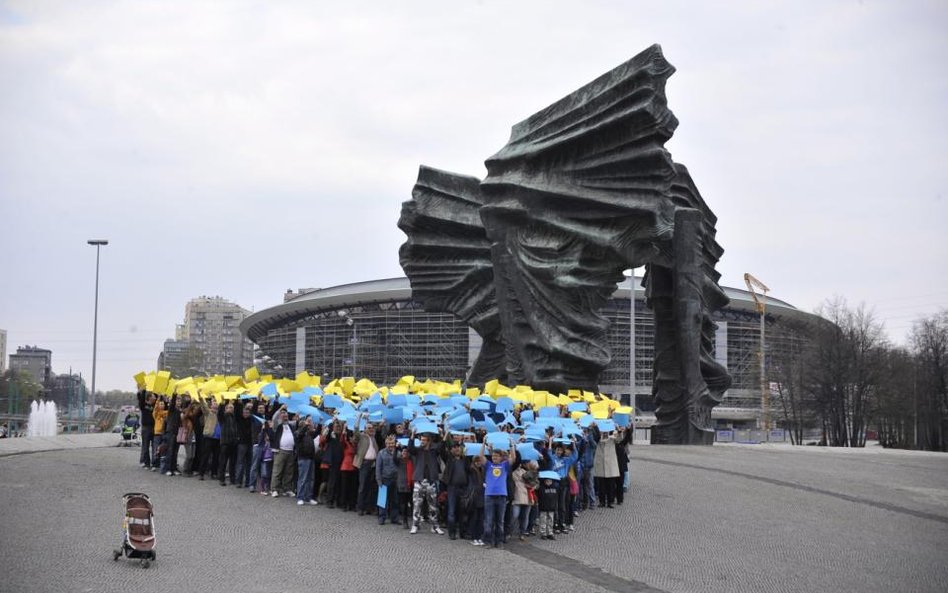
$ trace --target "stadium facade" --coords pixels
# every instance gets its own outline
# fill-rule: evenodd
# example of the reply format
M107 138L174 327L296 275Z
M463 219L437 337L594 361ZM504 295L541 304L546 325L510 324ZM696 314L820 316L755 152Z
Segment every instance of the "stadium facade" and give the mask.
M251 314L240 323L240 331L260 348L259 357L288 375L305 370L328 377L351 376L368 378L379 384L392 384L404 375L447 381L465 377L480 350L480 337L452 314L427 312L413 298L407 277L362 282L288 294L284 303ZM744 428L758 426L761 416L761 396L759 366L760 318L751 294L745 290L723 287L732 302L714 316L718 326L715 343L715 358L729 369L734 382L712 415L719 427ZM652 312L646 307L640 277L635 279L634 349L630 334L630 282L621 285L601 313L612 322L607 336L613 359L600 378L600 390L631 402L630 380L633 350L635 382L634 397L637 416L647 421L655 406L650 394L654 340ZM791 347L792 334L780 330L790 321L811 321L818 318L782 301L766 297L766 349L768 359L779 349Z

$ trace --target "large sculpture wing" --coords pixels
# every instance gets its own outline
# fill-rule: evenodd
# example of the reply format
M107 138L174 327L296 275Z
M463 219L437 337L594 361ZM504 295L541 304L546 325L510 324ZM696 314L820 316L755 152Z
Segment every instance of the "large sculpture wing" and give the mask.
M413 199L404 203L398 225L408 238L400 249L400 264L411 282L413 298L423 304L426 311L450 312L459 317L480 334L484 341L479 358L468 378L470 384L483 384L486 380L505 377L504 359L489 243L478 211L483 203L478 179L422 166L412 193Z

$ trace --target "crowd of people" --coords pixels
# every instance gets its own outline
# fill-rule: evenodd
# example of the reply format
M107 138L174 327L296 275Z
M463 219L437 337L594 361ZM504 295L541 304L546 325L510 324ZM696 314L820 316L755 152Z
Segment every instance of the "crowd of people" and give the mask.
M297 505L322 505L331 509L376 517L378 524L400 525L414 535L426 520L431 533L469 540L472 545L501 547L513 537L521 541L534 536L551 540L573 531L575 520L584 511L621 505L628 487L628 447L632 436L631 428L602 432L595 422L568 438L555 438L551 427L541 439L529 438L514 426L504 426L510 447L491 447L485 431L454 431L438 426L417 435L408 423L368 422L368 414L359 414L356 430L344 421L330 419L324 424L316 423L311 415L292 415L281 398L225 401L176 395L169 398L141 390L137 395L141 412L141 466L169 477L179 476L215 480L222 486L234 486L266 497L295 497ZM517 447L528 439L533 446ZM512 412L519 421L520 409Z

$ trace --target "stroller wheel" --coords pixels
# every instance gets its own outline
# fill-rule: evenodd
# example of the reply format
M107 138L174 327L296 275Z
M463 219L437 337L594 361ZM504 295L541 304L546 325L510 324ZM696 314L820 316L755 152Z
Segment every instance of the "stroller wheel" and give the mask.
M121 557L122 553L120 550L113 550L113 561L116 561Z
M142 568L146 569L150 567L151 561L147 559L143 559L141 562L141 564Z

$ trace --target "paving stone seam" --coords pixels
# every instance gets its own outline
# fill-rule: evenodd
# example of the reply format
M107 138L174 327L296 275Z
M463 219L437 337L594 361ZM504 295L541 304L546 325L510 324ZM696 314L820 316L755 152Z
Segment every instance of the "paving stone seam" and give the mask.
M927 520L948 524L948 517L904 507L892 504L817 488L796 483L737 471L706 467L692 464L663 460L640 458L635 461L688 468L729 475L762 482L770 484L828 496L855 503L869 506L892 512L904 514Z
M558 553L540 549L530 544L519 546L511 546L504 548L509 552L541 565L564 573L589 583L617 593L669 593L663 590L655 588L643 582L622 578L598 568L590 566L570 557Z

